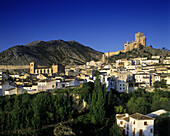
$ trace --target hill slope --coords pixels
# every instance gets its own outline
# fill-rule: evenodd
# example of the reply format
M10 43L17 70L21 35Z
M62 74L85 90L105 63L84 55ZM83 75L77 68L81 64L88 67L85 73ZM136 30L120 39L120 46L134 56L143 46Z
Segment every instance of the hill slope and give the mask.
M91 48L83 45L75 41L51 40L53 41L46 41L48 42L40 41L35 41L28 44L24 46L23 45L15 46L4 51L0 53L0 65L29 65L29 63L33 61L40 65L51 65L54 63L60 63L65 65L74 64L82 64L88 61L93 60L100 60L102 56L102 53L94 50Z
M151 58L151 56L161 56L163 60L166 56L170 56L170 51L168 51L161 49L157 49L150 47L140 46L140 49L134 49L125 53L122 52L117 55L112 56L108 58L108 62L112 62L118 59L122 59L127 58L125 59L133 58L142 57L146 57Z

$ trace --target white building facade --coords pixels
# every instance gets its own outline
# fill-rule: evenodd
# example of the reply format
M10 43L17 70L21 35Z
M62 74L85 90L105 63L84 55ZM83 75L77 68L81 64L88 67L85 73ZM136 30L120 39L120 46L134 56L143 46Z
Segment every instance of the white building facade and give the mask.
M117 114L116 117L116 121L119 126L123 128L123 132L125 135L132 136L154 136L154 121L155 119L151 117L138 113L133 114L129 116L127 113L125 114Z

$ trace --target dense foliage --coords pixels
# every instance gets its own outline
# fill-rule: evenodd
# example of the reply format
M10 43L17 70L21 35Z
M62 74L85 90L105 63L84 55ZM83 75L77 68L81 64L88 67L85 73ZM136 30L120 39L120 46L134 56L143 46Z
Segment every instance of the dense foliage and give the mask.
M150 93L151 92L146 92L146 91L142 89L139 89L134 92L129 94L129 98L130 98L127 102L126 106L129 113L133 113L138 112L143 114L147 114L147 113L155 111L160 109L164 109L168 111L170 111L170 92L162 91L158 89L155 89L154 92Z
M139 88L133 92L129 93L130 94L123 93L119 93L113 90L109 91L106 96L108 96L106 98L102 97L101 92L106 93L104 90L104 86L100 87L98 79L96 79L94 86L94 91L90 90L90 87L92 90L92 83L88 83L83 85L82 90L86 91L85 90L85 88L88 88L86 93L82 93L82 98L88 98L88 102L90 106L89 112L84 113L84 114L77 117L72 125L73 128L82 132L87 135L105 135L120 136L121 134L120 128L115 124L115 114L127 113L132 114L137 112L140 113L144 114L144 115L149 113L160 109L164 109L168 111L170 111L170 92L163 91L157 88L155 88L154 92L148 92L144 89ZM158 121L157 126L160 126L163 120L166 124L167 123L165 118L164 118L160 121ZM160 129L157 133L159 133L158 134L163 132L167 133ZM100 95L100 100L97 99ZM100 112L101 110L103 113L102 115ZM95 100L95 103L92 101ZM108 123L108 122L112 122L113 123ZM97 87L97 91L95 90ZM102 108L99 110L97 109Z
M100 135L117 136L121 136L121 129L116 125L115 120L115 114L127 113L132 114L138 112L143 114L147 114L160 109L164 109L170 112L170 92L163 91L158 88L155 88L154 92L148 92L144 89L139 88L133 92L129 93L119 93L115 90L111 90L107 93L105 84L101 85L100 81L97 75L96 79L94 83L91 82L83 84L83 86L75 89L71 89L57 90L53 93L40 93L32 95L26 94L0 97L0 133L15 132L19 130L30 129L34 129L41 128L46 125L57 124L58 127L54 128L56 133L61 132L61 133L61 135L65 133L70 134L80 135L102 136ZM80 100L85 100L88 104L88 108L83 112L79 113L74 109L73 111L72 104L72 93L80 94ZM169 133L166 131L161 129L159 126L163 124L167 124L169 119L167 116L160 116L156 123L156 127L160 128L156 133L160 134ZM61 130L66 130L62 133Z
M166 83L166 80L164 79L160 80L162 81L158 81L154 82L154 87L157 88L167 88L168 87Z
M17 95L10 97L11 96L0 97L0 132L11 131L15 131L19 129L23 129L31 127L32 129L40 128L44 125L46 125L59 122L72 118L73 113L72 104L71 98L69 96L60 94L56 95L53 95L49 93L40 93L33 95L25 94L21 95Z
M161 115L160 115L156 121L155 122L155 133L159 134L161 136L169 136L170 132L170 128L169 130L170 126L170 114L169 113L165 113Z

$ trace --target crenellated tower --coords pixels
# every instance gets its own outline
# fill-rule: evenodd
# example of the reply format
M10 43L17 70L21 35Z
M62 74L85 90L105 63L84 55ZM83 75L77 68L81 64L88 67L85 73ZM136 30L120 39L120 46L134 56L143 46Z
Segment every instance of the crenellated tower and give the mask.
M139 48L140 45L146 46L146 36L144 36L144 34L140 32L139 32L135 34L135 41L128 42L128 40L124 45L124 51L126 52L134 49L135 48Z

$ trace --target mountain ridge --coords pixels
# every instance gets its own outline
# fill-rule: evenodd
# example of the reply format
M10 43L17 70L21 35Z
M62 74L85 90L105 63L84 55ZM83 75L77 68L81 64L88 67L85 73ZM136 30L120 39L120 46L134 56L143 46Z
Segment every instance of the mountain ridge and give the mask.
M41 40L31 42L25 45L17 45L10 48L0 53L0 65L27 65L31 62L33 61L40 65L51 65L54 63L59 63L64 65L77 64L83 64L87 62L87 61L96 60L96 61L101 59L103 53L95 50L89 47L79 43L73 40L71 41L65 41L61 39L57 40L45 41L39 41Z

